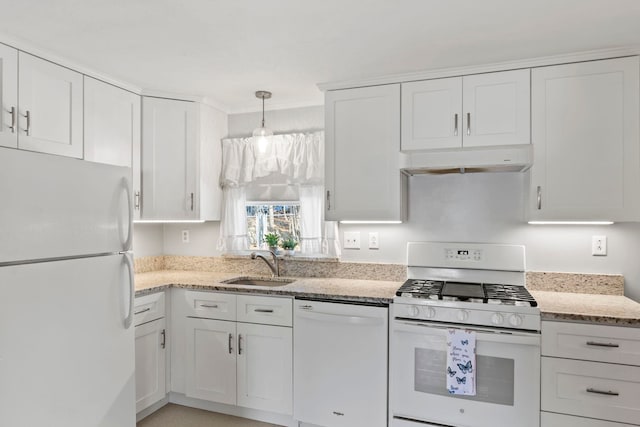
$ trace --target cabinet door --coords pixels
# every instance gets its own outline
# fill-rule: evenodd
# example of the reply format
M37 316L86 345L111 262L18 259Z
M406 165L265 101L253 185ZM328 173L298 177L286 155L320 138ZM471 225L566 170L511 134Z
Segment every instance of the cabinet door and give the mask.
M18 140L19 148L28 150L77 158L83 158L83 79L81 74L25 53L19 52L19 114L20 132Z
M462 78L446 78L406 83L402 83L402 136L401 147L402 151L449 148L460 148L462 144Z
M142 126L142 167L143 199L142 218L147 219L179 220L197 218L198 202L196 198L198 169L197 159L198 117L198 105L191 102L157 98L143 97Z
M523 144L530 144L530 69L463 76L463 147L472 147Z
M134 219L139 219L140 207L140 183L139 160L141 121L140 96L114 86L89 77L84 76L84 159L96 162L121 166L133 167L133 159L138 161L137 173L133 174L132 178L134 201ZM133 149L137 149L137 160Z
M617 59L535 68L532 75L532 106L534 161L531 176L530 219L551 220L640 220L640 191L639 94L639 57Z
M327 92L325 100L326 144L326 166L325 183L326 187L325 216L327 220L347 220L398 221L404 219L404 186L399 169L400 125L400 84L331 91Z
M18 98L17 94L18 90L18 57L17 50L0 43L0 106L2 110L0 113L0 146L17 148L18 124L17 126L18 114Z
M293 397L292 390L292 329L288 327L272 326L243 323L237 323L238 338L237 379L237 403L241 406L255 409L287 414L292 414Z
M236 404L236 357L235 340L236 326L235 322L193 318L187 318L186 361L186 396L227 404Z
M139 412L164 398L166 394L166 322L164 318L150 322L135 327L135 360L136 392L136 412Z

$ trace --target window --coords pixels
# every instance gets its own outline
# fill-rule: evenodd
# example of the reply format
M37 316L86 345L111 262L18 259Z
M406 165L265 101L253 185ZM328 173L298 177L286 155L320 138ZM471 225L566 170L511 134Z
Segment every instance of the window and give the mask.
M293 238L296 242L300 242L300 206L299 202L247 202L246 206L247 226L247 231L250 249L266 249L267 246L264 240L264 235L268 233L276 233L283 239ZM299 246L296 246L296 250L299 250Z

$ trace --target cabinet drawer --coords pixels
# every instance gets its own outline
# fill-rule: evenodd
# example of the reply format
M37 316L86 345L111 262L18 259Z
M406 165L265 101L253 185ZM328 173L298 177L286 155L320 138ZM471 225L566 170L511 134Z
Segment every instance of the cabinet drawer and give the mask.
M134 305L134 322L135 326L164 317L165 315L165 292L159 292L135 298Z
M630 424L624 424L590 418L586 418L560 414L541 412L541 427L634 427Z
M621 364L626 364L640 366L640 328L633 328L610 326L554 322L542 322L542 330L541 351L542 355Z
M542 357L541 370L542 375L541 386L541 410L628 423L637 423L640 417L640 367L544 357Z
M237 300L237 321L242 322L264 324L284 326L292 326L292 299L288 298L267 297L248 295L238 295Z
M187 315L189 317L205 318L236 321L236 295L211 292L188 291L184 294L188 304Z

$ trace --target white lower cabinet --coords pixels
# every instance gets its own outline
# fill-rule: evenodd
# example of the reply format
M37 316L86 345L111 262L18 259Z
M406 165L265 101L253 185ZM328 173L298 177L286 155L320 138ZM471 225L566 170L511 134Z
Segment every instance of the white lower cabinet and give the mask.
M187 291L184 299L189 302L186 321L185 384L185 393L187 397L288 415L292 414L292 346L291 299L285 298L210 293L206 292ZM191 317L196 313L212 317L219 315L225 319ZM236 322L236 311L238 320L248 318L257 323ZM283 319L288 319L283 326Z
M640 342L640 329L609 326L578 324L559 322L542 322L541 399L541 423L543 427L568 426L591 427L606 427L616 425L640 425L640 360L637 356Z
M166 396L167 390L166 381L167 365L166 361L167 333L165 314L165 292L161 292L136 298L134 311L135 331L135 369L136 391L136 413L140 412L161 400Z

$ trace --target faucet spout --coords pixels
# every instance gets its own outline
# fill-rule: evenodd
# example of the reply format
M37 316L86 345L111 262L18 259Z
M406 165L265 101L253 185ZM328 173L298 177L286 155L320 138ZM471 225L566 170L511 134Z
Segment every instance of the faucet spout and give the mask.
M272 273L272 277L280 277L279 266L279 262L277 257L275 253L270 250L269 252L273 258L273 262L271 262L263 255L256 252L252 252L250 256L252 260L253 259L259 258L263 260L267 265L270 269Z

